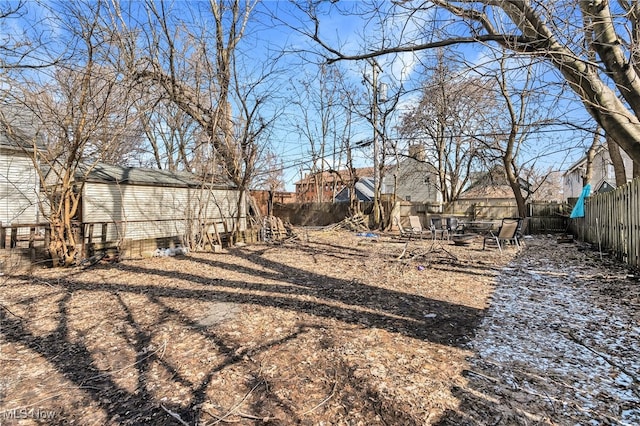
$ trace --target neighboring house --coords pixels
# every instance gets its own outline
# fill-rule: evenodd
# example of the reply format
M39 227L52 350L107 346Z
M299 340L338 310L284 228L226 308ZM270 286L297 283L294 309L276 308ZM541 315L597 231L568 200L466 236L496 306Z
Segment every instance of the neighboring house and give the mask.
M91 168L79 171L75 179L84 179L81 197L81 206L77 220L83 225L83 238L114 243L146 242L137 244L133 255L144 255L158 248L181 243L189 234L194 235L201 231L201 224L205 224L208 232L214 233L213 226L221 235L231 230L237 214L239 192L229 182L205 183L195 175L184 172L171 172L163 170L114 166L100 163ZM241 215L238 231L246 230L246 204L244 200L240 203ZM104 227L107 235L103 235Z
M426 161L424 151L410 146L409 155L396 164L386 165L381 187L381 195L387 198L395 193L397 199L422 204L438 204L442 202L442 197L438 184L438 176L437 169ZM322 197L324 201L346 202L349 198L348 183L350 178L347 169L337 172L328 172L318 173L306 176L295 184L298 202L313 202L318 201L317 191L319 187L322 191ZM361 168L356 171L358 178L355 190L359 201L373 201L373 168Z
M601 145L596 151L593 161L592 175L590 181L592 193L607 192L616 188L615 171L606 145ZM570 167L563 175L563 190L565 199L579 197L584 185L583 178L586 171L587 158L585 156ZM633 162L628 155L621 150L627 181L633 180Z
M544 202L562 202L566 201L563 190L563 173L558 171L554 171L547 174L544 180L535 190L531 197L531 201Z
M350 179L349 171L347 169L338 171L327 171L314 173L305 175L302 179L295 183L297 202L301 203L318 202L333 202L335 197L343 188L347 187ZM356 170L356 174L360 177L373 176L373 168L361 168Z
M459 200L478 202L515 202L513 190L508 184L480 184L476 183L462 193L458 199Z
M394 184L396 185L396 197L400 199L414 203L435 204L442 202L442 195L439 188L438 171L433 165L426 162L426 155L421 147L416 145L409 148L409 155L394 166L390 166L384 180L386 190L389 194L393 192Z
M39 177L33 165L33 149L37 135L27 133L31 127L20 118L11 119L4 109L2 113L3 122L0 122L0 221L4 227L13 224L35 224L41 220L38 203L39 185ZM40 149L41 145L38 140L36 147Z
M463 191L458 199L454 204L453 209L457 214L461 214L475 219L488 218L513 217L518 216L518 209L513 190L507 182L503 168L496 167L491 170L477 175L467 190ZM520 178L519 181L524 197L528 197L530 189L530 185L525 180Z
M385 187L388 193L392 193L394 186L394 179L396 184L396 197L400 199L414 203L435 204L442 202L442 195L438 185L438 177L437 170L432 165L425 162L409 157L398 163L397 168L392 167L384 179Z
M471 183L467 189L461 193L459 199L483 201L484 200L509 201L515 202L515 197L512 189L507 180L504 169L499 166L497 166L488 171L474 174ZM531 186L524 178L517 178L523 195L526 199L530 194Z
M356 198L360 201L371 202L374 198L374 179L371 177L360 177L355 185L355 190ZM350 188L344 187L335 197L334 202L339 203L350 202Z

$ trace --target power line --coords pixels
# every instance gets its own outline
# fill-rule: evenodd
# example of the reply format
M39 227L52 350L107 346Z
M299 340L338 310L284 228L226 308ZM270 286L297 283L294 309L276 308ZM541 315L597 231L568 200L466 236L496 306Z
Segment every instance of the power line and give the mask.
M287 165L256 173L255 177L263 176L271 173L284 171L306 165L313 161L320 159L318 158L314 159L306 157L295 159ZM336 155L345 154L348 149L357 149L370 146L374 142L368 138L354 143L354 146L343 146L340 148L331 150L325 154L324 158ZM461 134L458 136L469 138L495 137L508 136L507 132L486 132L488 133L465 134ZM588 131L589 129L576 128L574 129L561 128L559 129L541 129L535 132L536 134L541 133L558 133ZM386 141L392 142L409 141L422 140L427 139L424 137L414 136L412 137L397 137L385 138ZM560 151L555 151L548 155L552 155Z

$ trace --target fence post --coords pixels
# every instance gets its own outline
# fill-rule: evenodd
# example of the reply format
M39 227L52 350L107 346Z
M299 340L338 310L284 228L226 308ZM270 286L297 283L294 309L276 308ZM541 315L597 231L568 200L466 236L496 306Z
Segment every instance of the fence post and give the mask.
M47 224L46 228L45 226L44 243L45 250L49 251L49 248L51 240L51 228L50 224Z
M17 245L17 234L18 228L12 226L11 231L10 244L10 248L15 248Z
M36 253L34 244L36 232L36 227L30 227L29 242L28 246L29 248L30 258L32 262L34 262L36 257Z
M0 223L0 249L5 249L6 247L6 228L3 226L1 220Z

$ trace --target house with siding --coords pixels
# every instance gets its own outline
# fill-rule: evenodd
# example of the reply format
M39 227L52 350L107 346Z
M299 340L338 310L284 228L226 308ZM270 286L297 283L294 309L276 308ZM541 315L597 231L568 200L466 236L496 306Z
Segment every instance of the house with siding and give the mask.
M430 209L439 209L442 202L442 196L439 185L438 169L428 161L424 146L420 145L411 145L408 150L408 154L403 156L397 163L389 166L383 180L383 185L385 193L390 196L395 193L396 198L413 204L420 207L420 211L425 211L427 205Z
M383 180L384 186L388 194L392 194L394 186L397 198L414 203L435 205L442 203L442 197L438 183L438 176L437 169L423 159L411 157L407 157L394 166L391 166L389 171Z
M601 145L596 151L592 164L592 173L590 181L592 193L608 192L616 188L615 170L606 145ZM587 160L586 156L575 163L564 172L563 179L563 193L566 198L578 198L584 186L583 178L586 171ZM631 159L622 149L620 152L623 160L627 182L631 181L633 177L633 163Z
M33 164L33 150L42 148L40 141L35 133L29 132L31 126L27 124L25 117L11 116L8 111L3 110L0 125L0 221L3 226L22 224L35 224L41 220L38 203L39 185L39 177Z
M246 200L240 200L240 192L227 181L208 179L204 181L191 173L132 167L126 167L98 163L93 165L80 167L76 176L77 181L82 180L81 191L81 204L76 221L82 225L81 236L88 249L117 246L123 257L149 256L155 249L186 245L195 239L204 238L204 233L213 243L218 235L223 237L231 232L236 218L240 217L236 230L241 232L246 230Z

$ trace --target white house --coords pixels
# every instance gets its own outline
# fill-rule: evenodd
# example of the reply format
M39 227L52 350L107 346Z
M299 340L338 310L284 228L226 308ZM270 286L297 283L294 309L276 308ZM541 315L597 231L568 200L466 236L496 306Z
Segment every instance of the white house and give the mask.
M615 189L616 185L615 174L614 168L606 145L602 145L597 148L593 161L592 177L590 181L592 193L605 192ZM566 198L575 198L579 197L584 185L583 178L586 168L587 158L585 156L571 166L563 175L563 193ZM633 163L629 156L621 150L621 153L624 164L627 181L632 180L633 168Z
M29 129L19 117L11 118L7 112L3 110L0 125L0 221L3 226L22 224L37 224L41 219L38 205L39 179L33 164L33 148L36 135L28 133L25 129Z

